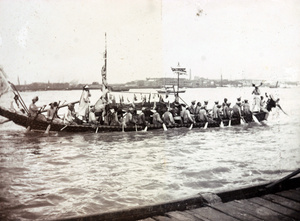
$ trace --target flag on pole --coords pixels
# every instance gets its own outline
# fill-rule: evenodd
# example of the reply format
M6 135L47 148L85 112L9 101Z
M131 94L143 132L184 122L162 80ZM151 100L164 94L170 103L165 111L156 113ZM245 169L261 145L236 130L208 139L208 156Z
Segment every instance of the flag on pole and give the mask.
M179 74L180 75L186 75L186 68L178 67L172 68L171 66L171 70L175 73Z
M107 53L106 38L106 32L105 35L105 45L104 60L104 64L101 71L102 77L102 83L106 89L108 88L107 77Z

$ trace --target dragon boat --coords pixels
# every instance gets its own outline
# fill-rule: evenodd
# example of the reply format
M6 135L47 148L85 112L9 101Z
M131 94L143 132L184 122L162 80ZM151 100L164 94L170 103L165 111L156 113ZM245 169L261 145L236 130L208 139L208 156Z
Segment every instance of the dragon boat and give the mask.
M55 131L60 132L60 131L69 132L101 132L124 131L140 131L145 130L145 126L139 125L135 125L123 127L122 125L118 126L102 125L66 125L62 123L57 123L51 122L51 131ZM18 125L26 128L30 126L32 130L45 131L50 123L47 121L39 119L33 119L29 117L25 114L13 111L4 107L0 107L0 115L4 117ZM177 123L173 125L168 126L168 128L190 128L191 126L194 128L205 128L205 122L198 122L193 124L189 123ZM163 130L163 125L147 124L147 130ZM253 114L258 121L264 121L266 113L262 112L258 112ZM216 128L221 126L219 122L212 120L208 122L207 128ZM237 118L232 118L230 125L241 125L241 119ZM253 118L250 114L250 116L245 116L244 119L246 123L254 122ZM223 126L229 126L229 119L223 119Z

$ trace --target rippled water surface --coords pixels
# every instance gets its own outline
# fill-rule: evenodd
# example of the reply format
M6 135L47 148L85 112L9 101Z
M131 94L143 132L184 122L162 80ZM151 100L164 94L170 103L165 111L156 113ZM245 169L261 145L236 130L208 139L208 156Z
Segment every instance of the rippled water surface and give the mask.
M300 128L300 103L298 97L300 90L296 88L274 90L266 88L261 90L273 93L281 98L281 106L290 116L285 115L279 111L275 111L270 115L269 120L261 125L254 123L242 126L219 128L206 130L198 128L171 129L165 132L161 130L144 132L83 133L79 134L65 133L52 133L48 136L38 132L24 133L25 129L9 122L0 125L0 219L19 220L46 219L64 218L74 216L85 215L168 201L193 195L202 192L217 192L267 182L278 179L299 167L300 159L300 144L299 140ZM209 99L211 104L217 99L221 101L225 95L233 103L239 95L251 99L251 88L215 88L213 89L190 89L181 97L189 103L193 99ZM80 97L80 91L46 91L44 92L25 92L21 94L28 105L32 97L37 94L40 98L39 104L46 104L55 99L74 101ZM93 96L97 98L96 92L91 91Z

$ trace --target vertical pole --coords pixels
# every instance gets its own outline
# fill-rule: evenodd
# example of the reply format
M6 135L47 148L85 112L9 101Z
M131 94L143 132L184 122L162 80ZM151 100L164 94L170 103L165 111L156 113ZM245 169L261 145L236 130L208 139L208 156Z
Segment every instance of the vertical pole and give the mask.
M178 97L179 85L179 72L177 72L178 76L177 89L177 95Z

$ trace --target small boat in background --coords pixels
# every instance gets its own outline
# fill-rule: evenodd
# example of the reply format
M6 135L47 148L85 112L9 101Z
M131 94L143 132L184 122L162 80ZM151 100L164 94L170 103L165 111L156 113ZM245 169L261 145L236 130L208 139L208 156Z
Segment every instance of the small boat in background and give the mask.
M184 88L179 88L173 85L165 85L164 87L156 91L159 93L164 93L162 94L169 93L185 93L186 91L186 89Z

